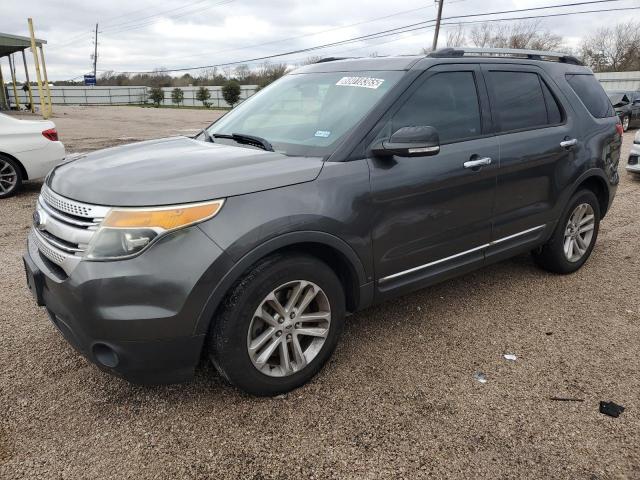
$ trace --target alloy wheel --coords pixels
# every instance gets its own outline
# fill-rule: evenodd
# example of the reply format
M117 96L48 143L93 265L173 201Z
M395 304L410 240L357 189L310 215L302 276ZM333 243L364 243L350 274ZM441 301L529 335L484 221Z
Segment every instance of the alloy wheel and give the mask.
M578 262L586 253L592 241L595 227L595 214L591 205L587 203L582 203L575 208L570 217L565 228L564 243L564 253L566 258L571 262Z
M6 194L10 192L16 188L17 183L18 179L18 175L13 165L7 161L0 158L0 194Z
M627 131L629 127L630 121L629 116L625 116L622 121L623 131Z
M328 336L331 322L331 310L328 298L324 291L314 283L302 280L297 280L281 285L264 298L256 310L250 323L247 340L248 354L253 364L261 373L275 377L286 377L302 370L318 355Z

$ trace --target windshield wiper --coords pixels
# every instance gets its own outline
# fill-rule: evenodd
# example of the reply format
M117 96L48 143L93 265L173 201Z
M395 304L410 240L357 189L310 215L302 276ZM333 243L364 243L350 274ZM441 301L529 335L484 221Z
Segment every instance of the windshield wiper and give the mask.
M223 138L235 140L237 142L243 144L252 145L267 151L274 151L273 146L264 138L247 134L238 133L228 134L222 134L214 133L211 137L218 138Z
M202 129L199 135L202 134L207 142L214 143L215 143L213 138L207 129Z

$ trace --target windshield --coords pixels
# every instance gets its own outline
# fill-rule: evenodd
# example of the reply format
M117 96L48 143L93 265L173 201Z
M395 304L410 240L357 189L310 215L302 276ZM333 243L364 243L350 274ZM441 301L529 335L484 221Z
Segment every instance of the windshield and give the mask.
M287 75L242 103L207 129L217 143L240 144L231 138L220 138L215 135L229 136L239 134L262 138L272 145L275 151L286 155L323 157L332 153L342 139L400 79L404 72L394 71L376 72L341 72L298 74Z

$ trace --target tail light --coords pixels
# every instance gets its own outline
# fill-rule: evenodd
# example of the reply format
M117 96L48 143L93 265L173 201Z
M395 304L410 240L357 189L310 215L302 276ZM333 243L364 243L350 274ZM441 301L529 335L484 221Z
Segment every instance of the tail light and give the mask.
M618 121L618 123L616 125L616 129L617 133L622 137L624 132L622 124Z
M51 141L58 141L58 134L56 129L55 128L51 128L46 130L42 132L42 135L46 138Z

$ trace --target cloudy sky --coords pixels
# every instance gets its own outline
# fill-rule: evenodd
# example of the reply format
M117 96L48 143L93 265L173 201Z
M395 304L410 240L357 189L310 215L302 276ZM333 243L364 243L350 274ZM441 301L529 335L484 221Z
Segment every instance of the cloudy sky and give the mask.
M437 15L434 0L407 0L400 2L381 0L108 0L97 1L77 0L54 1L48 0L2 0L0 7L0 32L21 35L28 35L27 16L34 19L37 36L49 42L45 48L49 78L55 80L72 79L90 71L93 48L93 30L99 22L98 71L144 71L162 67L177 68L242 61L326 44L431 20ZM433 27L428 27L397 35L356 41L314 51L273 58L272 62L284 62L293 65L311 56L355 56L416 53L432 42ZM541 19L543 27L564 37L568 46L576 46L581 37L600 26L625 20L640 20L640 9L623 12L595 13ZM579 2L574 0L444 0L443 18ZM442 20L447 24L487 19L640 6L640 0L617 0L593 4L509 14ZM453 25L444 25L442 39ZM4 58L1 65L7 71L7 62Z

